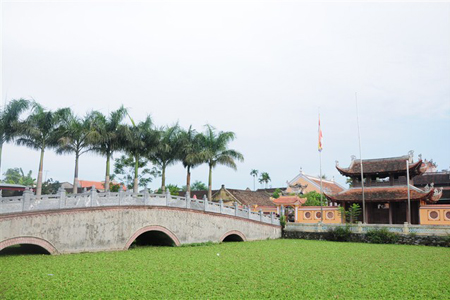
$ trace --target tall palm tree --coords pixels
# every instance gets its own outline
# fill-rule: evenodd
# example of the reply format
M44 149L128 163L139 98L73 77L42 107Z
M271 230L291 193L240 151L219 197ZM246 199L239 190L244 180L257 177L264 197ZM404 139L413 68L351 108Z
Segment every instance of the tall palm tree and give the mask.
M21 113L29 107L30 103L28 100L23 99L11 100L3 109L0 109L0 171L1 169L1 160L3 144L11 141L15 138L18 133L17 131L18 127L19 120Z
M79 159L82 154L92 150L92 142L96 132L94 131L93 122L94 116L92 113L88 114L82 119L77 116L70 110L63 119L57 133L58 143L56 150L56 154L66 154L75 153L75 163L73 187L73 193L76 194L78 190L78 186L79 178L78 180Z
M235 139L235 134L232 132L216 132L214 127L206 124L206 129L205 133L201 137L205 153L205 160L208 164L209 168L208 191L208 199L212 200L212 169L218 165L222 165L230 167L235 170L237 169L235 160L242 162L244 159L243 155L239 152L232 149L228 149L228 144Z
M254 184L254 191L256 191L256 186L255 182L256 178L258 175L259 171L255 169L252 169L250 173L250 174L253 178Z
M33 149L40 150L40 159L36 191L36 196L41 197L42 187L43 163L45 149L57 146L57 131L62 121L71 111L67 108L59 109L55 112L46 109L38 103L34 103L30 114L24 121L20 123L19 128L20 135L16 142L19 145L23 145Z
M262 172L260 177L259 179L259 183L263 183L265 184L265 188L267 188L267 185L270 180L271 182L271 179L268 173L266 172Z
M122 136L124 140L124 146L123 150L134 160L134 169L133 190L134 194L138 192L139 180L139 167L142 166L142 158L146 156L150 152L154 150L158 144L158 133L152 128L153 124L150 116L148 116L144 121L139 123L136 125L133 119L129 116L133 126L128 126L124 127Z
M159 130L159 134L158 143L154 150L149 152L147 156L153 163L161 167L162 174L161 189L164 194L166 187L165 182L165 178L166 168L171 165L175 163L179 158L180 145L178 139L179 131L179 127L177 123L176 125L169 127L164 127Z
M121 133L123 133L123 126L122 122L128 111L122 106L115 111L111 112L108 117L97 111L93 112L94 121L93 122L94 129L93 142L93 150L101 155L106 156L105 186L105 191L108 191L110 187L110 163L113 153L124 148L123 138L121 137Z
M180 148L179 155L183 165L187 169L186 184L187 193L190 195L191 187L191 169L205 162L205 153L202 148L201 139L201 133L197 133L195 129L192 129L191 125L188 130L180 130L179 138L180 144Z

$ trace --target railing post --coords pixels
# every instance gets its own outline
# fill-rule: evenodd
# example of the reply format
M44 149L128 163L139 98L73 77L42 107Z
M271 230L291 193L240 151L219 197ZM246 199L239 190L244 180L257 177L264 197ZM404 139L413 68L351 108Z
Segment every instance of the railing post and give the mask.
M122 201L124 197L124 189L122 185L119 189L119 206L121 206L122 205Z
M92 186L90 193L91 201L91 207L94 206L94 200L96 200L97 196L97 194L95 186Z
M169 206L169 201L171 197L171 194L169 189L166 189L166 206Z
M190 196L189 192L186 192L185 196L186 202L186 208L188 209L190 208L190 204L191 200L190 201Z
M358 233L362 233L363 232L362 223L361 221L358 221L357 226L357 231Z
M248 219L251 219L251 206L249 205L248 204L247 209Z
M206 195L205 194L203 198L204 204L204 211L207 211L208 203L208 199Z
M272 211L270 214L271 222L271 224L274 224L274 214Z
M238 205L237 202L234 202L235 216L237 216L238 209Z
M223 204L223 200L221 199L219 200L220 210L221 215L223 212L224 205Z
M29 210L31 199L32 192L31 191L29 187L26 187L23 193L23 204L22 211L24 211Z
M263 214L262 209L259 209L259 211L260 221L263 222Z
M408 222L404 222L403 231L404 234L409 234L409 226Z
M65 203L66 193L65 191L61 186L58 191L59 197L59 208L61 209L66 206Z
M146 206L150 204L149 201L150 203L149 198L150 200L148 189L145 187L143 191L144 205L146 205Z

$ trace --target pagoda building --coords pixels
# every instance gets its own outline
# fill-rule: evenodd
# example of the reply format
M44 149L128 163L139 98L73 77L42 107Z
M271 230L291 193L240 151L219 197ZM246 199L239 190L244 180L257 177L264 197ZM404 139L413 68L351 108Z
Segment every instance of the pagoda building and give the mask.
M442 194L442 189L435 188L431 185L421 189L414 186L414 177L422 174L426 171L427 167L423 162L420 156L417 162L413 162L413 153L411 150L408 155L398 157L362 160L364 185L361 184L361 161L352 156L352 160L348 168L341 168L336 160L336 168L341 174L350 178L350 188L341 192L332 194L325 192L325 196L332 202L336 202L347 209L354 203L359 204L362 209L363 189L364 186L364 195L366 211L366 222L370 224L402 224L407 221L408 199L407 170L407 160L409 164L409 183L411 210L411 224L420 224L419 210L420 206L436 203L440 198ZM362 213L358 219L362 221Z

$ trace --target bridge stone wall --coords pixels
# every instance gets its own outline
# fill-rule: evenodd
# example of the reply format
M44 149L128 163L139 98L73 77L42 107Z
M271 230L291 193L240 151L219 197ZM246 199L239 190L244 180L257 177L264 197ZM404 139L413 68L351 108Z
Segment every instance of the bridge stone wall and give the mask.
M103 251L126 250L139 234L152 230L159 230L169 235L177 245L212 241L213 242L221 242L228 234L238 234L246 241L281 238L281 226L274 225L243 218L215 213L182 208L147 206L112 206L110 207L101 207L79 208L48 211L35 211L4 215L0 217L0 250L10 245L20 243L19 241L39 241L40 245L54 253L70 253Z

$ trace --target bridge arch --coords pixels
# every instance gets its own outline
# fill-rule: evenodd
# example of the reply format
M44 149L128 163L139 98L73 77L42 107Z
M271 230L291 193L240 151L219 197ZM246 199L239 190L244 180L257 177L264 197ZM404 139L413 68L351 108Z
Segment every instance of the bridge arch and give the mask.
M175 245L176 246L180 246L181 244L178 238L171 231L164 227L156 225L150 225L152 226L147 226L140 229L133 234L128 240L124 248L124 250L128 250L132 243L141 235L147 232L153 231L160 232L164 233L165 234L172 240Z
M239 231L235 230L231 230L233 231L229 231L226 233L220 238L219 242L234 241L247 241L247 239L243 233Z
M28 244L37 246L41 247L46 250L49 254L53 255L58 253L57 249L51 244L47 241L43 239L34 237L15 237L17 238L13 238L0 242L0 251L8 247L21 244Z

